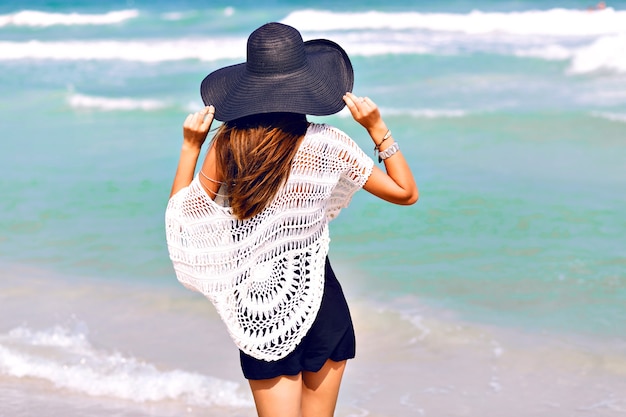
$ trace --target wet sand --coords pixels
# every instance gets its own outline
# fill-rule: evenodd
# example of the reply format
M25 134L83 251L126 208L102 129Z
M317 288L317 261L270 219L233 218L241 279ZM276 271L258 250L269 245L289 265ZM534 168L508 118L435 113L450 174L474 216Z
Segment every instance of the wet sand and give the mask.
M69 416L171 416L190 415L255 416L251 398L239 368L237 352L208 300L177 285L147 285L114 283L92 279L61 278L35 268L7 267L0 285L0 397L2 417ZM617 416L626 412L626 342L599 340L572 335L536 334L467 322L451 313L420 306L417 300L399 299L394 307L375 304L368 300L351 297L347 289L357 333L357 358L348 364L336 416L564 416Z

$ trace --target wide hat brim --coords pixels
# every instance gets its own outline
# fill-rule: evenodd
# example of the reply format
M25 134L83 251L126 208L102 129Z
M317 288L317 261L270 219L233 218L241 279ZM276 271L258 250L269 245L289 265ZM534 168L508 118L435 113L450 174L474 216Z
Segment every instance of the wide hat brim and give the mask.
M246 63L237 64L219 69L206 76L201 84L201 96L205 105L213 105L215 109L215 119L226 122L249 115L262 113L285 112L321 116L330 115L338 112L344 108L343 95L352 90L354 79L353 69L349 58L346 53L338 44L326 39L315 39L303 43L306 61L302 67L284 74L261 74L250 71Z

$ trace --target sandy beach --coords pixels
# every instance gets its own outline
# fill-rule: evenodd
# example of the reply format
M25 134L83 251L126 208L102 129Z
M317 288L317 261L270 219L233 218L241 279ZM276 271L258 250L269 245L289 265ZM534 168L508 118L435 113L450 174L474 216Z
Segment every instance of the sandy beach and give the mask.
M5 372L0 379L0 396L12 399L4 403L2 416L62 415L67 416L153 416L202 415L254 416L252 402L238 365L238 354L210 304L200 296L172 286L155 285L115 284L88 278L67 280L28 267L13 268L2 282L1 300L3 310L13 312L0 318L0 365ZM400 306L410 300L398 300L398 309L385 308L357 299L352 302L358 341L358 356L348 367L337 411L337 416L403 416L428 415L465 416L525 416L618 415L626 411L626 346L619 340L609 343L544 333L528 333L465 322L451 313L425 308L403 312Z
M391 207L360 190L347 210L331 223L331 261L349 301L357 334L357 358L348 364L336 417L616 417L626 414L626 221L623 213L626 202L626 6L615 2L591 13L588 1L370 1L302 0L270 3L145 0L60 2L0 3L0 309L0 417L160 417L201 416L254 417L250 392L240 370L238 353L209 302L176 282L165 244L164 213L180 146L182 121L202 106L198 84L211 70L244 61L248 32L269 20L293 24L309 39L329 38L344 46L355 68L355 94L374 98L417 179L421 201L410 207ZM312 121L336 125L374 157L367 133L345 112Z

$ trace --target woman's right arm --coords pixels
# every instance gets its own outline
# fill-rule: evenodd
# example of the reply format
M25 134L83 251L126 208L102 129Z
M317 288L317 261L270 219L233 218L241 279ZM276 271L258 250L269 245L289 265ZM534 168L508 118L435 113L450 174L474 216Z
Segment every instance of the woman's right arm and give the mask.
M215 110L213 106L208 106L198 112L188 115L183 124L183 142L176 172L171 189L170 198L181 189L188 186L192 182L198 158L200 154L202 146L206 139L209 130L213 120Z
M363 188L375 196L395 204L408 205L414 204L418 200L419 192L409 166L402 153L399 150L384 160L386 173L374 165L372 172ZM395 143L394 138L390 135L384 140L389 131L381 116L377 106L371 99L358 97L351 93L347 93L344 97L345 102L355 120L367 130L379 152L383 152Z

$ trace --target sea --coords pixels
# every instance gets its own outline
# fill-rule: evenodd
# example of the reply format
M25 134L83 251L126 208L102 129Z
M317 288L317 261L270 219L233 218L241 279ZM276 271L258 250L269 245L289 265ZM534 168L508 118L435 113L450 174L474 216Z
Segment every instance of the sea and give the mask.
M266 22L279 21L296 27L306 40L326 37L344 46L356 71L354 93L375 101L414 173L421 194L417 205L396 207L360 190L331 226L331 261L350 304L357 335L357 357L348 363L335 414L339 417L476 416L487 417L588 417L626 415L626 1L536 0L344 0L244 1L88 0L0 1L0 417L91 417L256 416L251 394L239 367L238 353L210 302L178 284L168 257L164 232L164 214L182 140L182 124L187 114L203 107L198 88L204 76L217 68L245 61L247 35ZM371 140L345 109L335 115L309 119L338 126L374 157Z

